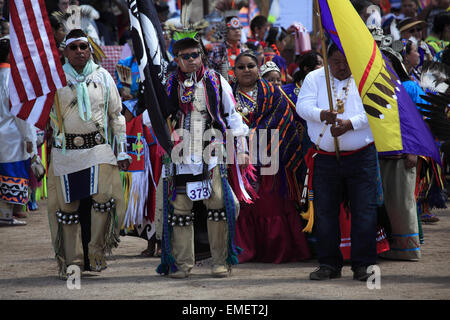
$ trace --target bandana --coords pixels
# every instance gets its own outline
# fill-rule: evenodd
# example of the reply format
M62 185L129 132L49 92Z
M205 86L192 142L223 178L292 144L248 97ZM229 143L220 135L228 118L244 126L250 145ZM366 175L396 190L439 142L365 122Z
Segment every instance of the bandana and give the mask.
M242 27L242 26L238 18L236 17L234 17L226 24L227 28L232 28L237 29Z
M92 115L91 110L91 105L87 87L86 82L86 78L99 66L90 59L87 63L80 75L69 63L64 64L63 70L75 79L76 81L75 87L76 86L79 116L83 121L87 121L91 119Z
M65 41L67 47L68 46L73 42L78 41L80 41L89 42L87 37L81 37L77 38L70 38Z

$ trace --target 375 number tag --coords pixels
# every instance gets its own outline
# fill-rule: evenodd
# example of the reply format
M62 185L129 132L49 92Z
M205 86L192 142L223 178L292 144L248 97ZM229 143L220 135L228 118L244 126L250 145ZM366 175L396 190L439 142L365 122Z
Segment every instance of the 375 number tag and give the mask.
M211 183L206 181L200 182L202 181L197 181L199 182L188 182L186 185L186 192L188 197L193 201L203 200L209 198L211 194Z

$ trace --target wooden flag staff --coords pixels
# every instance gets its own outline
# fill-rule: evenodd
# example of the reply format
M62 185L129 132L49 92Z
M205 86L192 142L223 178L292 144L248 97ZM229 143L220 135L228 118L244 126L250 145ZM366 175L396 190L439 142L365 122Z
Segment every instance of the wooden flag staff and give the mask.
M54 101L55 110L57 117L58 125L59 129L59 133L62 133L63 131L63 124L61 112L59 100L58 92L55 92L55 96Z
M332 113L333 111L333 105L331 89L329 71L328 65L327 52L325 43L325 39L324 32L322 24L321 14L319 2L320 1L316 0L316 6L317 14L319 21L319 31L321 42L321 46L322 54L324 62L324 67L326 79L327 88L329 104L329 109ZM337 160L339 161L340 159L339 142L337 138L338 137L334 137L334 142ZM336 124L332 124L333 127Z

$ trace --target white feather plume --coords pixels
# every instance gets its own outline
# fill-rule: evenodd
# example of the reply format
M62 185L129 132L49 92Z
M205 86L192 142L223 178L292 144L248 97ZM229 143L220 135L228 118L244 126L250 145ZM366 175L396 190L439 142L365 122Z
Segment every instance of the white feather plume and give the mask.
M181 7L180 21L184 29L185 28L189 28L189 24L190 24L189 18L191 15L193 1L191 0L182 0Z
M425 66L422 70L420 81L420 85L426 92L427 88L429 91L445 93L449 87L448 83L446 81L449 77L445 69L441 63L434 62Z
M394 40L399 40L401 39L401 35L399 30L397 26L396 20L394 19L393 19L390 25L390 34L393 36Z

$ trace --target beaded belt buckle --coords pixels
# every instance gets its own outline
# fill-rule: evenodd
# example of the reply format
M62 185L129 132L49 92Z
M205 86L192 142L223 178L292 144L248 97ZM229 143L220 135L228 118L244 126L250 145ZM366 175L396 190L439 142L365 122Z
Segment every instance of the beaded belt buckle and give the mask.
M83 134L65 134L66 144L66 149L89 149L94 147L98 145L106 143L102 135L98 132L91 132L93 133Z

